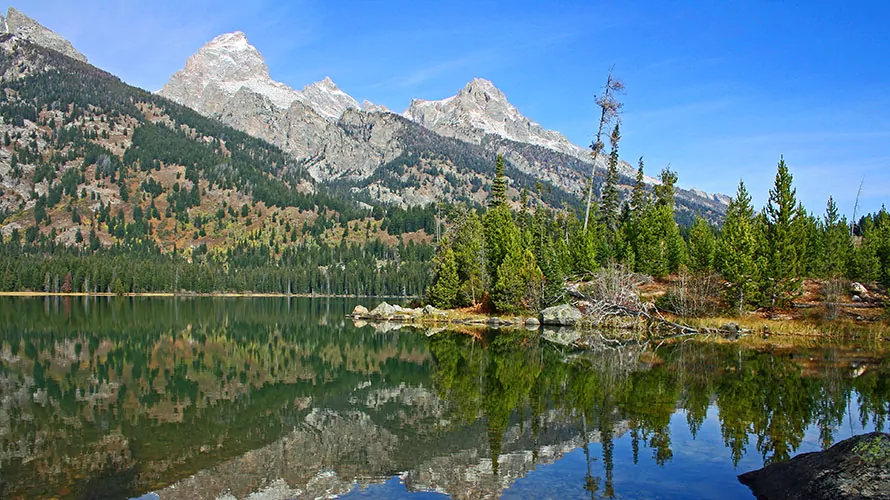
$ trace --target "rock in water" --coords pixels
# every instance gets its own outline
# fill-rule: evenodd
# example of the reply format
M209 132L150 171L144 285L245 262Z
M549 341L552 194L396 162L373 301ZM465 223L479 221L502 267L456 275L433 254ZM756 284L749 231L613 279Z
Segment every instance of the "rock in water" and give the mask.
M739 480L750 488L757 498L764 500L782 499L795 500L890 499L890 434L875 432L854 437L837 443L826 451L802 454L786 462L773 464L761 469L740 475Z
M364 317L366 317L369 313L368 309L365 307L361 305L356 305L351 315L351 316L359 318Z
M378 306L373 309L369 314L370 316L380 318L385 318L390 317L399 312L400 312L401 308L397 306L389 304L386 302L381 302Z
M545 325L572 326L576 324L583 316L580 310L569 304L564 304L544 309L541 313L541 322Z

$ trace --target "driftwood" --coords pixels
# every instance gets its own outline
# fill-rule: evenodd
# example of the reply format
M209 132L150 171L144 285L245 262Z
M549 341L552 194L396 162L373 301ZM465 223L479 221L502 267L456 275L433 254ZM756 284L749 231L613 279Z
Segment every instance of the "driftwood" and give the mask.
M644 325L647 332L657 331L662 332L668 331L678 335L689 335L723 333L737 333L724 331L719 329L698 328L678 323L665 319L653 304L646 305L640 304L638 299L628 304L622 304L598 299L577 290L569 290L568 294L574 298L581 300L585 303L585 314L593 320L594 324L604 324L608 318L615 317L633 318L639 324Z

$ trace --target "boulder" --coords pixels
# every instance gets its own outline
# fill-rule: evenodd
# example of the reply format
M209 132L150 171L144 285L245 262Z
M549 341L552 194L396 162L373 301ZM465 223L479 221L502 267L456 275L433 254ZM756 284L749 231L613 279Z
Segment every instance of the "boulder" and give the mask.
M390 317L395 314L401 311L401 307L399 306L389 304L384 301L372 310L368 314L373 317L383 318Z
M750 488L758 499L819 500L852 499L890 499L890 434L874 432L856 436L840 442L825 451L801 454L787 462L772 464L761 469L740 475L739 480Z
M568 326L574 326L583 316L580 310L569 304L564 304L547 308L541 311L541 323L545 325Z
M739 333L740 329L738 324L733 322L730 322L725 324L720 328L723 332L731 334L735 334Z
M422 314L427 315L434 316L446 315L445 311L439 309L431 305L427 305L422 308Z
M540 323L538 319L533 317L530 317L525 319L525 325L529 327L537 327L541 324Z
M360 317L365 317L369 314L369 310L365 307L361 305L357 305L353 310L351 316L353 317L362 318Z
M544 339L552 343L563 346L573 346L581 337L580 333L574 329L570 328L544 328L542 335Z
M867 288L859 282L853 282L850 286L850 290L852 295L865 296L868 292Z

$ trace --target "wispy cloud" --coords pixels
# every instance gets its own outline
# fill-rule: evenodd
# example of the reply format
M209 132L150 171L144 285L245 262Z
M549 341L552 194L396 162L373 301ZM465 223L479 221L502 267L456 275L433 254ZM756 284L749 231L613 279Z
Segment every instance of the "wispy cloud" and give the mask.
M495 59L496 52L492 50L486 50L473 53L461 57L448 60L444 60L433 64L416 68L406 73L396 77L378 82L369 86L370 88L377 87L397 87L404 88L417 86L438 78L447 73L483 64L494 59Z

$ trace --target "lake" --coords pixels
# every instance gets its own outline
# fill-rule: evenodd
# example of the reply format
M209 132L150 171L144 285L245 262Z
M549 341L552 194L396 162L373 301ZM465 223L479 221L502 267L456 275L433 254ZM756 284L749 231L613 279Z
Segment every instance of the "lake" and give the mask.
M6 298L0 298L0 497L5 498L281 499L338 496L346 498L674 498L754 498L736 475L890 424L890 355L880 343L869 346L817 342L722 344L690 341L671 345L605 347L583 353L567 352L532 333L489 332L475 336L445 331L428 337L416 330L355 324L345 316L357 304L374 305L366 299L174 298Z

